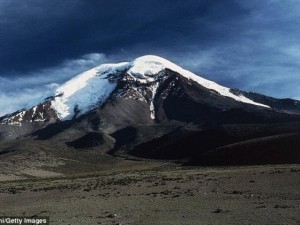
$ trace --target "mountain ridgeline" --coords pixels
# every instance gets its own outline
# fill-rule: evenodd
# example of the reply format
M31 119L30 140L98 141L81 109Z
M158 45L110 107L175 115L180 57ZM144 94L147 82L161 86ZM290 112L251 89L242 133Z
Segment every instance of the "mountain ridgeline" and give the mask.
M227 88L205 79L172 63L165 59L155 56L143 56L133 61L115 64L104 64L76 76L57 88L52 95L41 98L39 103L0 118L0 143L5 143L6 148L0 149L0 155L6 155L14 151L14 145L29 142L37 142L41 145L48 145L53 142L60 143L66 148L74 152L83 151L96 153L98 152L130 158L173 160L191 165L230 165L253 164L300 163L300 102L292 99L278 99L250 92Z

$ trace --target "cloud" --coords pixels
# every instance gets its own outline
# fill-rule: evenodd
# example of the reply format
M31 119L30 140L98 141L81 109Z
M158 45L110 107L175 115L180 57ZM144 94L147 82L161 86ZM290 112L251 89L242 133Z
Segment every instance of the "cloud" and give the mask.
M52 95L55 88L60 84L71 78L71 77L107 61L107 57L103 54L95 53L90 53L92 54L87 54L77 59L72 59L66 60L59 65L55 67L44 69L30 73L25 76L18 74L14 74L10 78L0 76L0 116L10 113L23 108L31 106L38 102L39 100Z
M213 80L227 87L236 88L247 91L252 91L279 98L294 98L299 99L300 93L299 85L300 81L300 76L298 68L300 68L300 57L295 47L290 49L284 47L276 49L265 49L265 52L258 55L251 55L251 48L254 48L253 45L249 45L243 54L240 49L241 42L236 44L236 45L227 45L223 44L215 47L214 49L178 55L175 61L184 67L208 79ZM239 54L229 54L236 51L239 51Z
M146 1L126 0L120 1L116 0L108 1L62 1L58 0L44 1L24 0L20 2L16 0L4 0L0 8L0 22L2 30L0 37L0 59L1 63L0 74L15 72L28 72L57 65L62 60L75 57L92 52L101 52L115 55L123 49L132 52L131 56L138 54L143 55L155 48L157 53L174 49L178 46L186 47L186 43L197 43L198 47L209 45L222 34L222 30L211 30L211 23L216 23L216 20L225 21L241 14L239 5L232 3L227 4L231 11L229 18L227 14L226 8L222 7L222 0L211 1L207 0L188 0L183 4L182 0L164 1L152 0ZM201 25L197 27L196 21L200 21ZM138 44L142 48L135 48Z
M291 1L285 2L273 0L267 1L236 1L245 10L243 15L234 14L234 16L228 15L230 19L220 22L221 21L214 22L210 19L204 23L210 24L211 30L216 30L215 34L223 31L222 40L215 40L209 47L204 48L194 43L184 49L190 49L186 52L178 51L176 60L184 65L191 70L200 74L207 78L214 80L226 86L238 88L250 91L254 91L280 98L295 98L299 99L300 93L298 86L300 82L300 76L299 72L300 64L300 43L299 38L300 32L298 28L300 25L300 5L299 1ZM204 22L197 19L195 30Z

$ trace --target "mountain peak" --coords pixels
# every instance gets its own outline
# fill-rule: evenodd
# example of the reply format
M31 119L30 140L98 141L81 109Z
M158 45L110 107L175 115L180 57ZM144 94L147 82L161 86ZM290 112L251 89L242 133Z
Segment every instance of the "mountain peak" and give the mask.
M153 83L149 87L152 96L148 102L150 104L151 118L154 119L152 101L155 95L155 92L159 85L158 80L162 80L156 76L162 71L167 68L175 72L182 73L183 69L171 62L161 57L152 55L146 55L129 62L125 62L113 64L103 64L90 70L80 74L58 87L55 92L54 98L51 102L51 104L60 119L71 119L75 114L74 110L75 108L79 109L79 113L83 114L89 111L93 108L104 103L111 93L113 92L117 85L117 80L122 78L119 76L124 73L128 74L136 83L145 84Z
M130 63L130 68L127 73L137 78L141 79L145 79L148 77L152 77L158 74L158 73L166 68L165 62L166 60L157 56L147 55L148 56L143 56L136 59Z
M241 93L234 92L230 88L224 87L212 81L206 79L186 70L164 58L153 55L146 55L129 62L125 62L113 64L103 64L80 74L74 77L57 88L51 96L40 101L37 105L41 105L42 109L49 108L54 111L58 120L68 120L88 112L95 108L103 105L113 93L119 93L117 97L132 98L145 102L149 105L151 118L155 120L154 100L159 89L166 79L174 74L178 77L184 78L187 82L192 81L207 89L216 93L222 97L230 98L238 102L269 108L269 106L256 102L246 97ZM34 106L31 111L33 114L27 118L31 121L46 120L44 114L36 111ZM22 123L23 119L23 111L15 118L5 120L9 122L17 120L17 123ZM122 89L118 90L120 81L124 83ZM171 73L166 71L167 68Z
M130 68L128 71L129 74L142 78L148 77L152 77L158 74L165 69L168 69L181 74L189 72L185 70L179 66L166 59L159 56L153 55L146 55L137 58L130 63Z
M237 101L249 104L256 105L261 107L270 108L269 106L255 102L247 98L241 94L238 95L232 92L231 89L220 85L212 81L208 80L189 71L184 69L168 60L158 56L152 55L146 55L136 59L132 61L130 70L128 71L131 75L135 76L139 76L141 78L151 77L154 75L167 68L168 69L175 72L180 74L187 79L192 80L204 87L215 91L222 95L233 99Z

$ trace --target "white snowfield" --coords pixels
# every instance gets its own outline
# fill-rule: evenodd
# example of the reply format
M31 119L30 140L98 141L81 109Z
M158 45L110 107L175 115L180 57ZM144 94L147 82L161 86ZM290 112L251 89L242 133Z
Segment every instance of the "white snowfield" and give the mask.
M217 84L217 83L210 81L182 68L163 58L156 56L149 55L138 58L131 62L126 62L114 64L104 64L87 71L76 76L56 89L54 94L56 97L51 102L52 107L56 112L58 116L61 120L71 119L75 114L75 108L79 110L78 115L86 113L98 105L100 105L105 102L117 85L117 79L110 80L108 75L113 75L117 76L126 71L133 79L140 83L146 83L151 82L153 87L152 90L152 99L150 103L151 118L154 120L155 116L153 113L153 101L157 87L160 81L155 76L167 68L182 75L183 76L198 83L204 87L217 91L221 95L234 99L237 101L245 103L269 108L269 106L255 102L241 95L237 96L230 92L230 89Z
M109 96L116 86L116 83L109 81L107 75L112 74L118 73L128 63L121 63L117 64L104 64L76 76L59 87L56 90L54 95L57 96L51 102L51 106L56 112L58 116L61 120L71 119L75 114L74 110L76 107L79 111L78 115L83 114L89 111L97 105L103 103Z

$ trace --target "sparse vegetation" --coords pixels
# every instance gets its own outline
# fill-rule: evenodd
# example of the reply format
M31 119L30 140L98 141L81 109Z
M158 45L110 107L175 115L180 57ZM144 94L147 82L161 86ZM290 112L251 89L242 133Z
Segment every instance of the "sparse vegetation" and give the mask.
M171 166L165 167L134 169L130 171L82 174L56 178L30 179L19 181L11 181L1 182L0 195L6 198L5 207L0 207L0 213L5 214L9 213L20 214L24 213L24 205L30 204L30 208L26 209L26 213L39 215L44 211L41 215L50 216L55 224L62 225L67 221L71 224L79 225L84 220L92 224L114 224L118 223L125 224L156 224L158 217L162 222L165 218L173 224L178 224L183 219L189 224L198 224L200 218L205 218L213 223L226 218L226 224L235 225L237 218L244 225L250 218L257 224L263 224L266 213L273 216L268 222L284 221L288 224L298 218L298 209L299 199L297 195L299 188L299 176L292 170L299 170L299 165L280 165L282 166L211 168L193 168L185 169ZM251 180L255 180L255 185L249 185L249 178L251 174ZM283 176L285 185L280 182ZM282 173L271 173L274 171L282 171Z

